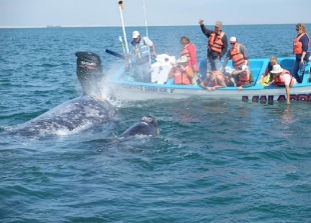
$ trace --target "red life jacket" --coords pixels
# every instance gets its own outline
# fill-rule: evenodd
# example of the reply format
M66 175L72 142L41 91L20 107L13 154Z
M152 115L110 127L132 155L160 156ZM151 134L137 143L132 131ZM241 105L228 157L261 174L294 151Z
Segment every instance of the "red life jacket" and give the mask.
M209 84L213 86L215 86L219 85L217 81L217 76L219 75L223 76L226 81L226 76L220 72L218 71L214 71L212 72L215 76L215 79L210 81Z
M301 34L294 39L293 46L293 54L302 54L303 52L302 46L302 42L299 42L300 38L304 36L305 35L307 36L309 40L308 45L309 46L310 41L310 37L306 34L308 33L303 33Z
M207 48L211 48L212 50L217 52L220 53L221 53L222 49L223 43L221 40L225 34L222 30L218 36L216 33L217 32L212 32L209 38L209 45L208 43Z
M295 80L288 70L283 69L282 74L281 72L280 76L276 77L278 76L275 76L275 84L277 84L279 86L285 86L285 84L282 79L281 76L282 76L286 73L290 75L291 79L290 85L289 85L290 87L294 85L295 81Z
M179 68L177 68L175 72L174 84L177 85L190 85L190 80L188 76L187 76L185 71L184 71Z
M244 65L245 64L245 60L244 55L240 53L240 47L244 45L240 44L237 44L237 47L235 48L231 48L230 51L234 68L239 69L241 65Z
M248 84L249 82L249 78L250 80L249 75L242 73L239 75L239 79L236 84L237 84L237 87L241 86L245 84Z

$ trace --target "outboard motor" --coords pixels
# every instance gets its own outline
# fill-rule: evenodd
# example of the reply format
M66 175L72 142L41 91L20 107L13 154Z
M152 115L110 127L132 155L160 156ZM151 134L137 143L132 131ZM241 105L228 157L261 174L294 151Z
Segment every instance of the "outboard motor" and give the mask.
M103 78L104 76L103 71L102 62L100 58L97 54L90 52L76 52L77 60L77 75L82 87L83 91L83 95L100 96L101 94L99 83Z

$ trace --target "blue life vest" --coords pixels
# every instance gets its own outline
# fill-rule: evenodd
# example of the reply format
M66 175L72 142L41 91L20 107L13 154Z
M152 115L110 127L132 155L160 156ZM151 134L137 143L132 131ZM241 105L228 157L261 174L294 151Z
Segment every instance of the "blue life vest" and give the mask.
M144 37L141 37L140 41L138 43L133 40L131 43L134 47L135 55L135 63L138 64L142 64L148 62L149 62L149 46L145 44L144 40Z

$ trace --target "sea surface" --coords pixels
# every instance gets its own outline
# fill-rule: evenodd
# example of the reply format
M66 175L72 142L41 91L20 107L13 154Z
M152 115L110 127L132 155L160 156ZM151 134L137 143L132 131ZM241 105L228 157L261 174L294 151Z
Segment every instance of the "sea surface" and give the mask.
M311 104L293 101L288 106L284 102L262 103L208 99L156 100L128 102L110 100L116 110L116 115L108 121L71 134L21 136L8 132L11 128L32 119L64 102L82 95L82 90L76 75L76 51L88 51L96 53L102 58L105 75L110 76L125 62L105 52L106 48L122 54L119 38L122 34L122 28L105 28L49 28L27 29L0 29L0 178L0 222L156 222L311 222ZM250 58L292 57L292 42L296 35L295 24L282 25L239 25L222 27L228 37L235 36L246 48ZM198 59L205 59L207 39L202 33L199 26L148 27L149 37L154 42L157 54L167 53L178 57L181 49L180 37L186 34L196 46ZM118 140L119 135L145 115L154 115L158 122L158 137L138 136ZM138 30L144 35L145 27L125 27L130 41L132 31ZM307 31L311 31L311 24L307 24Z

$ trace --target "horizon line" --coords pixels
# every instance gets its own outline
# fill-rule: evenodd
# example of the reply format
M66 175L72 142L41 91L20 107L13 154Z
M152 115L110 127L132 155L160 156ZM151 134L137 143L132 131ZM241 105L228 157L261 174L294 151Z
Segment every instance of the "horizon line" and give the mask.
M18 28L87 28L96 27L100 28L111 27L123 27L120 25L56 25L36 26L16 26L4 25L0 25L0 29L7 28L13 28L11 29ZM271 23L267 24L263 23L258 23L254 24L233 24L223 25L225 26L229 26L248 25L286 25L297 24L295 23ZM179 25L172 25L165 24L161 25L148 25L148 27L168 26L199 26L199 24ZM124 26L127 27L145 27L145 25L127 25L129 26ZM204 24L207 26L212 26L215 24ZM308 24L310 23L306 23L304 24Z

